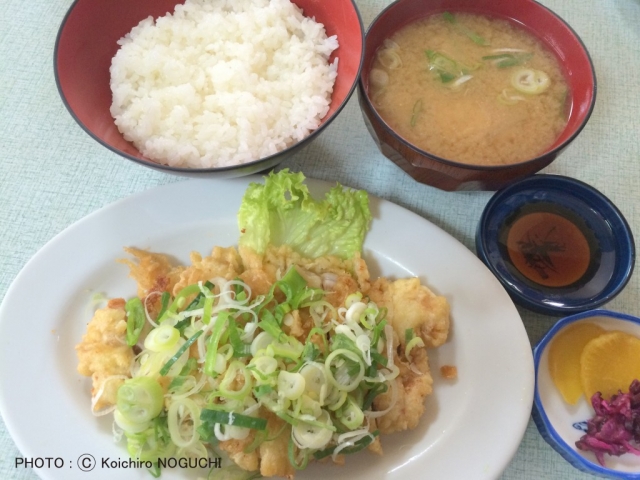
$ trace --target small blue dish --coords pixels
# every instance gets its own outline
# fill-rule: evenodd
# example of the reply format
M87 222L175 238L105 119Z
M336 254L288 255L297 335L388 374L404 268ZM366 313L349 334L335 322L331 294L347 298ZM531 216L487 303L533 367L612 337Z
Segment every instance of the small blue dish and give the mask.
M618 330L640 337L640 318L601 309L577 314L559 320L546 334L533 349L535 372L535 390L532 417L540 433L546 442L567 461L577 469L601 477L615 479L640 480L640 457L630 453L618 457L605 455L605 466L599 465L593 453L580 451L574 444L583 436L586 429L586 422L594 416L594 411L589 402L583 396L575 406L565 402L552 380L549 371L548 357L549 345L556 335L569 325L582 322L594 323L607 330Z
M598 190L578 180L558 175L541 174L529 177L508 186L494 194L483 211L476 233L476 248L478 256L496 276L516 303L528 309L547 315L566 315L594 309L613 299L625 286L632 274L635 262L635 245L630 227L617 207Z

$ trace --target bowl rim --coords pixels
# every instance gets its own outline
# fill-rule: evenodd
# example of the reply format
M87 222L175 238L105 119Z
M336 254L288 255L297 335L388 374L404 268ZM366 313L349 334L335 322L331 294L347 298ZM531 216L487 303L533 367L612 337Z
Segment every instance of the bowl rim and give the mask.
M273 166L279 156L285 156L293 150L304 146L312 140L330 124L344 108L356 89L361 73L364 61L365 29L361 14L355 0L349 0L353 8L359 23L362 48L360 54L359 64L352 84L343 100L333 113L316 129L311 132L303 139L294 143L288 147L273 154L253 161L221 167L194 168L188 167L176 167L155 162L151 160L145 160L131 155L105 142L90 130L77 116L69 104L62 90L58 70L58 54L60 41L68 20L77 4L84 0L74 0L64 16L57 33L53 53L53 67L56 86L60 97L65 107L77 124L91 137L100 144L118 155L141 165L170 173L183 174L212 173L223 173L249 167L253 172L262 171L258 168L251 168L264 163L266 169ZM178 0L179 4L185 0Z
M550 156L555 157L571 143L585 127L592 114L595 107L598 85L594 64L590 54L584 42L574 29L561 17L552 10L535 0L527 0L544 10L564 24L580 45L587 58L593 79L593 92L590 99L589 107L583 119L572 134L561 144L531 159L520 162L500 165L483 165L469 164L443 158L416 147L401 136L380 116L377 110L373 105L368 95L364 85L362 72L358 81L358 89L375 118L395 140L421 156L425 156L432 160L450 167L459 168L474 171L498 171L511 168L521 167L543 161ZM404 0L396 0L386 7L376 16L367 29L365 37L363 60L366 56L366 40L371 30L384 14Z
M475 243L477 254L489 269L493 273L515 301L526 308L536 312L548 315L563 315L584 312L601 306L616 297L627 285L634 271L636 254L634 237L630 226L619 208L606 196L594 187L580 180L574 178L556 174L536 174L512 183L495 193L490 199L484 208L477 226ZM554 189L567 184L597 198L609 207L614 215L616 221L623 231L628 248L621 261L624 266L622 279L611 288L611 282L592 300L571 306L561 306L545 304L534 300L511 286L489 258L487 252L489 242L485 235L486 225L493 213L494 207L501 204L504 199L520 192L522 188L537 186L539 191L549 189L549 181L554 183ZM571 191L565 190L566 195L576 197Z
M623 472L598 465L573 449L558 433L551 422L542 404L538 387L538 380L540 360L545 349L558 332L568 325L581 320L599 316L608 317L630 322L640 325L640 318L632 315L621 313L606 309L595 309L571 315L558 320L544 335L533 348L535 376L535 384L532 417L540 434L547 443L568 462L577 469L603 476L628 480L640 480L640 473Z

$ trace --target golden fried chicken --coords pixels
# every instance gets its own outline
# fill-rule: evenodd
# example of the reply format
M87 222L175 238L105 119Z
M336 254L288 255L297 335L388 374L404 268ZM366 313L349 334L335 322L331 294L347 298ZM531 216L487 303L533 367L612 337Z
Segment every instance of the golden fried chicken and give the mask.
M137 294L140 298L144 298L149 293L153 291L172 291L173 287L178 280L179 272L185 268L173 268L167 255L149 252L145 250L130 247L123 249L128 253L133 256L136 260L122 259L117 261L124 264L130 268L130 277L134 279L138 286L138 290Z
M257 449L251 452L245 452L245 449L253 442L255 435L255 431L251 431L248 437L242 440L231 439L219 442L220 449L227 453L230 459L232 460L241 468L248 471L258 471L260 464L260 457Z
M291 434L291 428L288 424L283 426L284 422L273 414L267 413L266 417L268 420L267 429L269 437L268 441L262 443L259 448L260 458L260 472L262 476L269 477L275 476L293 479L295 471L289 461L288 454L288 445Z
M263 477L280 477L292 479L295 472L289 461L288 454L288 444L292 429L285 422L263 408L261 416L267 419L267 429L265 433L267 440L262 442L254 451L246 451L248 446L254 442L256 432L252 430L247 438L240 440L226 440L219 443L220 448L242 469L250 471L259 471Z
M295 265L300 273L307 281L310 287L319 288L330 290L338 277L343 275L353 280L358 289L366 291L369 287L369 274L366 264L358 254L353 259L345 260L335 256L329 256L312 259L303 257L286 245L277 247L269 246L263 256L249 248L240 247L239 251L245 270L260 270L264 272L274 281L278 280L290 267Z
M219 277L230 280L240 275L243 270L240 256L234 247L225 248L217 246L213 248L211 255L203 257L198 252L192 252L190 256L191 265L180 272L179 280L175 285L172 293L177 294L180 290L188 285L202 281L203 282Z
M77 369L80 374L92 377L92 396L95 402L93 406L94 411L98 411L104 408L115 404L117 391L125 377L129 377L131 364L134 356L132 349L126 343L126 316L124 308L124 301L121 308L106 308L97 310L94 316L88 325L87 330L81 341L76 347L79 362Z
M138 283L138 295L143 298L148 312L154 317L160 307L160 295L148 295L152 292L169 292L175 295L185 286L218 278L229 280L239 278L251 288L253 298L267 294L275 283L293 266L310 287L324 290L326 301L337 308L343 307L349 294L360 292L380 307L386 307L387 334L392 334L390 347L399 372L391 388L374 399L370 410L379 412L389 410L383 416L367 419L368 429L385 434L415 428L425 410L425 399L432 391L432 379L426 349L419 345L413 348L407 358L405 354L405 333L409 328L429 347L437 347L446 341L449 330L449 306L445 298L434 294L416 278L392 281L382 278L371 282L366 263L357 255L349 261L336 257L304 258L286 246L276 247L270 246L262 256L247 248L215 247L209 256L191 253L191 266L172 266L167 256L133 248L125 250L135 257L135 261L123 260L130 268L130 274ZM103 389L94 408L98 409L114 404L118 387L129 374L134 352L125 343L126 319L124 300L111 301L108 308L97 311L77 349L79 361L78 372L93 377L93 396ZM246 439L220 441L219 446L241 468L250 471L259 471L262 476L293 479L295 472L288 455L291 426L263 406L260 416L267 419L267 431L259 433L253 430ZM281 328L285 333L304 343L318 320L309 307L289 310L282 320ZM327 339L315 332L311 339L325 355ZM383 454L379 435L367 448L374 453ZM265 435L265 439L252 450L248 446L256 443L256 435ZM230 386L231 390L239 390L244 382L244 378ZM193 357L198 358L198 346L194 343L190 350ZM345 461L342 453L333 462L340 464ZM335 311L333 321L339 321Z
M406 329L413 329L415 335L421 337L427 347L436 347L442 345L447 339L450 323L450 309L446 298L435 294L425 286L421 284L418 278L401 279L391 282L385 278L380 278L371 284L371 288L367 293L374 302L388 309L387 319L403 344Z
M143 298L153 291L167 291L175 294L188 285L202 281L206 281L219 277L229 280L239 276L243 270L240 257L235 247L214 247L210 256L203 256L195 251L190 254L191 266L173 266L166 255L150 252L135 248L125 248L125 251L135 257L135 260L123 259L118 261L130 267L130 276L138 283L138 297Z
M424 412L426 397L431 394L433 381L430 371L426 349L422 348L412 348L410 360L404 357L406 329L410 329L424 341L426 347L436 347L446 342L450 324L450 306L444 297L436 295L420 282L418 278L413 278L390 281L385 278L380 278L371 283L371 288L367 293L371 299L379 305L387 308L387 320L395 332L393 346L396 352L394 360L400 371L399 376L395 379L396 403L387 414L377 419L380 432L384 434L415 428ZM391 389L385 393L378 396L374 401L374 410L383 411L391 405L393 394Z
M429 368L426 351L422 349L413 349L412 354L412 359L413 366L417 371L412 370L408 362L397 358L395 362L400 370L399 376L394 380L397 399L395 404L388 413L377 419L377 424L381 434L386 434L414 428L418 425L419 421L425 410L425 399L432 391L433 380ZM393 396L392 388L385 393L378 395L374 401L374 410L383 411L390 406Z

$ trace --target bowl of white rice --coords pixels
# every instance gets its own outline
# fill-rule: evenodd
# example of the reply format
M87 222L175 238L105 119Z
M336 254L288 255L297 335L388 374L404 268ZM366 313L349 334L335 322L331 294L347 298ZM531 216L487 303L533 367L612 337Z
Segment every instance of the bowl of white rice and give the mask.
M63 102L77 123L93 138L117 154L145 166L170 173L189 176L242 176L271 168L306 145L334 120L353 93L362 67L364 28L354 0L186 0L110 0L106 2L76 0L62 22L55 45L54 64L56 82Z

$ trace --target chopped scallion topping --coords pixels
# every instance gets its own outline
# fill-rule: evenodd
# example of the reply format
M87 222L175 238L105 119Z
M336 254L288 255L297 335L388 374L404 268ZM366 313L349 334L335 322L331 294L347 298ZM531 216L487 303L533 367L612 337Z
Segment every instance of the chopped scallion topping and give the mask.
M511 85L520 92L528 94L537 95L546 91L549 87L551 82L549 77L544 71L529 69L518 69L511 77Z
M178 350L166 363L160 370L160 375L164 376L167 374L173 365L187 350L197 339L203 332L203 330L199 330L191 336Z
M482 60L488 61L492 64L498 68L506 68L514 66L519 66L524 64L532 58L534 54L527 52L516 52L512 53L504 53L492 55L484 56L483 55Z
M454 30L466 36L471 40L478 45L485 46L490 44L482 37L471 30L465 26L457 22L457 20L455 16L449 12L443 12L443 18L449 23L453 26Z
M215 424L215 423L233 426L258 430L265 430L267 426L267 420L263 418L250 416L232 412L204 408L201 412L200 417L203 423L208 424Z
M126 302L125 306L125 310L127 314L127 321L126 340L128 345L132 346L136 344L144 326L146 318L145 310L141 300L135 297Z
M422 109L422 99L421 101L420 99L415 102L412 110L412 114L410 122L411 127L413 127L416 125L417 119Z

